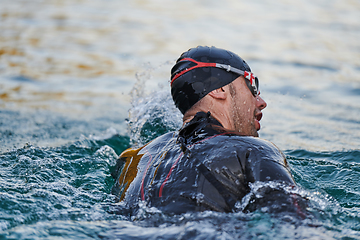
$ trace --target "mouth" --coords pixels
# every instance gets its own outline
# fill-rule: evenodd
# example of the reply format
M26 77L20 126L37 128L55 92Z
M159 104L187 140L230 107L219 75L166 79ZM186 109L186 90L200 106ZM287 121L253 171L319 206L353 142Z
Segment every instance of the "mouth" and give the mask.
M262 117L262 113L261 112L257 112L259 113L255 114L255 126L257 131L259 131L261 127L260 122L260 121Z
M262 117L262 113L260 112L255 115L255 119L258 121L260 121Z

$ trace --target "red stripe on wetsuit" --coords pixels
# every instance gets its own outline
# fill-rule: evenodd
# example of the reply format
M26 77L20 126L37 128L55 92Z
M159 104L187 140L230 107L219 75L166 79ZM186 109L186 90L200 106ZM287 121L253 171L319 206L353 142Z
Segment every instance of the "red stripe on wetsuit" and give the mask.
M159 197L163 197L162 196L163 189L166 183L170 177L171 174L176 165L182 156L183 154L183 152L181 152L181 153L170 169L170 170L161 186L159 192ZM189 146L189 148L197 144L210 139L219 136L229 134L233 134L233 132L226 132L224 133L223 133L212 136L209 137L199 141Z

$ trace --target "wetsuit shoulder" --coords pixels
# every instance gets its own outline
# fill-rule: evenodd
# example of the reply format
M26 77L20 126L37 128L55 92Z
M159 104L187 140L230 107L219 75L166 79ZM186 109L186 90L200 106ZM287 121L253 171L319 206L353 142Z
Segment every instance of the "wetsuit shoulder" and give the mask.
M280 181L295 184L293 179L285 156L280 149L270 142L260 138L248 136L243 136L232 133L217 136L216 138L209 139L205 147L207 152L212 152L213 154L206 159L205 162L211 162L211 165L219 167L225 164L227 159L231 156L232 161L240 164L242 170L246 175L247 181L251 182L260 181Z
M234 207L235 203L240 200L250 191L249 186L249 182L261 181L265 182L270 181L277 181L292 185L296 185L292 177L283 154L275 145L268 141L254 137L242 136L231 133L226 133L221 135L214 135L196 143L189 150L190 156L192 160L198 162L197 167L199 173L198 184L198 190L202 195L201 206L200 210L204 210L209 209L219 211L231 211Z

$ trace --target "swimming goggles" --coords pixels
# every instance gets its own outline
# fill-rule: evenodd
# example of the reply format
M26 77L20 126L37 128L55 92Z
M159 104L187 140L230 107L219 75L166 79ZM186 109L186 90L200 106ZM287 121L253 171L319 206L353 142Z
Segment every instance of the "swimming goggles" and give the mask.
M191 58L184 58L179 61L179 62L184 61L190 61L196 64L196 65L189 68L187 68L174 75L174 76L171 81L171 85L176 79L187 72L188 72L196 68L207 67L214 67L226 70L228 72L232 72L244 77L244 78L249 81L246 81L248 87L254 96L258 95L260 94L259 87L259 81L257 77L252 73L247 71L243 71L239 69L233 67L229 65L216 63L210 63L200 62L195 60Z

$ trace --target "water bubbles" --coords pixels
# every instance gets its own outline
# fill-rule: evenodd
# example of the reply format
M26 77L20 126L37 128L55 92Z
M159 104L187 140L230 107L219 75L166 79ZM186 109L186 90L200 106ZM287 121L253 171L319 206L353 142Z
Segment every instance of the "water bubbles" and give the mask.
M161 91L153 92L145 96L137 96L133 99L131 108L129 111L129 116L128 125L132 144L141 146L155 138L167 132L179 129L182 124L182 116L179 110L176 109L170 95L170 90Z
M103 146L99 149L96 151L94 155L100 157L110 165L115 165L116 161L117 160L119 156L116 153L113 148L112 148L107 145L106 145L104 146Z
M8 228L9 228L10 225L8 221L0 221L0 231L2 231Z
M196 196L197 203L200 204L204 201L204 197L205 197L203 193L197 193Z
M129 117L127 121L131 143L136 146L141 146L155 138L167 132L179 129L182 124L182 116L179 110L177 110L170 94L169 84L163 84L169 80L163 80L161 68L165 66L167 68L167 72L171 62L167 62L156 68L149 66L144 72L138 72L136 76L137 80L131 92L131 107L129 111ZM154 86L157 81L158 85Z
M132 221L139 220L149 219L159 217L161 218L163 215L162 211L154 207L148 207L145 201L139 201L138 206L137 214L131 217Z

